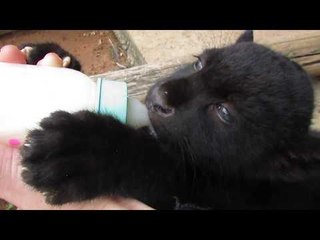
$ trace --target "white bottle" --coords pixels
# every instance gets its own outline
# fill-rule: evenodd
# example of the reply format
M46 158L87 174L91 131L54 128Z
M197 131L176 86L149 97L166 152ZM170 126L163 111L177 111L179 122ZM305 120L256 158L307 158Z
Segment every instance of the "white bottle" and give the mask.
M103 79L99 79L95 82L83 73L71 69L20 64L0 63L0 143L13 145L21 143L24 139L28 131L38 127L39 122L45 117L47 117L53 112L59 110L67 111L72 113L81 110L88 110L105 114L111 114L118 118L120 121L136 128L143 126L149 125L149 119L145 106L136 99L127 98L127 87L125 82L111 81Z

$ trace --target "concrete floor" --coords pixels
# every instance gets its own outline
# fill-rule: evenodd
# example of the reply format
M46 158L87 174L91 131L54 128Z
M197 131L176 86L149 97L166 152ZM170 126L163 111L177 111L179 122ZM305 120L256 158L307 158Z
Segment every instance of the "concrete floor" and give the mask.
M204 50L205 48L220 47L233 43L243 31L241 30L131 30L127 31L137 47L145 59L147 63L153 64L170 60L188 55L197 54ZM303 38L316 34L320 34L320 30L300 30L296 31L282 30L254 30L254 36L255 42L266 44L271 44L279 42Z
M234 42L236 38L240 35L242 31L203 31L195 30L197 31L183 30L164 30L160 31L156 30L139 31L135 30L130 30L128 33L145 59L147 63L153 64L170 60L188 55L199 54L204 48L219 47Z

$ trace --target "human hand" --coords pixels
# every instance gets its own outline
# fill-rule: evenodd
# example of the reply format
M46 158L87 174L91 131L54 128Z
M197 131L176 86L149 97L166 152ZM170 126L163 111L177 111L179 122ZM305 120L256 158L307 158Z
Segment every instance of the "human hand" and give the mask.
M35 191L21 180L21 172L19 146L12 146L0 144L0 197L13 204L19 209L24 210L151 210L150 207L136 200L131 199L104 197L97 198L92 200L75 203L70 203L59 206L48 205L45 201L41 193ZM0 62L26 64L26 58L25 53L20 51L15 45L7 45L0 49ZM55 66L60 66L59 63L62 62L61 58L57 55L53 53L48 53L44 59L38 62L38 65Z

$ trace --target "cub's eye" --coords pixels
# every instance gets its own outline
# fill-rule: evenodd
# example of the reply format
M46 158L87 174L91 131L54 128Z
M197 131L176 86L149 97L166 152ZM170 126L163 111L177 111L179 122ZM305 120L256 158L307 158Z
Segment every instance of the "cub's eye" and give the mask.
M195 65L193 65L195 70L198 71L200 71L203 67L203 63L202 63L200 58L198 57L197 56L198 60L193 64Z
M230 124L232 121L232 117L229 111L226 106L222 103L217 103L219 104L215 104L215 106L216 112L218 116L220 119L221 120L225 123Z

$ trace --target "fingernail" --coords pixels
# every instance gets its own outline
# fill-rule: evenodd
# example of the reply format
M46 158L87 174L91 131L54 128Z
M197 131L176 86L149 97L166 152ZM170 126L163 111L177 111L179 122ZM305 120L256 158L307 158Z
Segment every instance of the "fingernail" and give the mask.
M21 143L21 141L19 139L13 138L8 140L8 144L13 147L16 147L20 145Z

